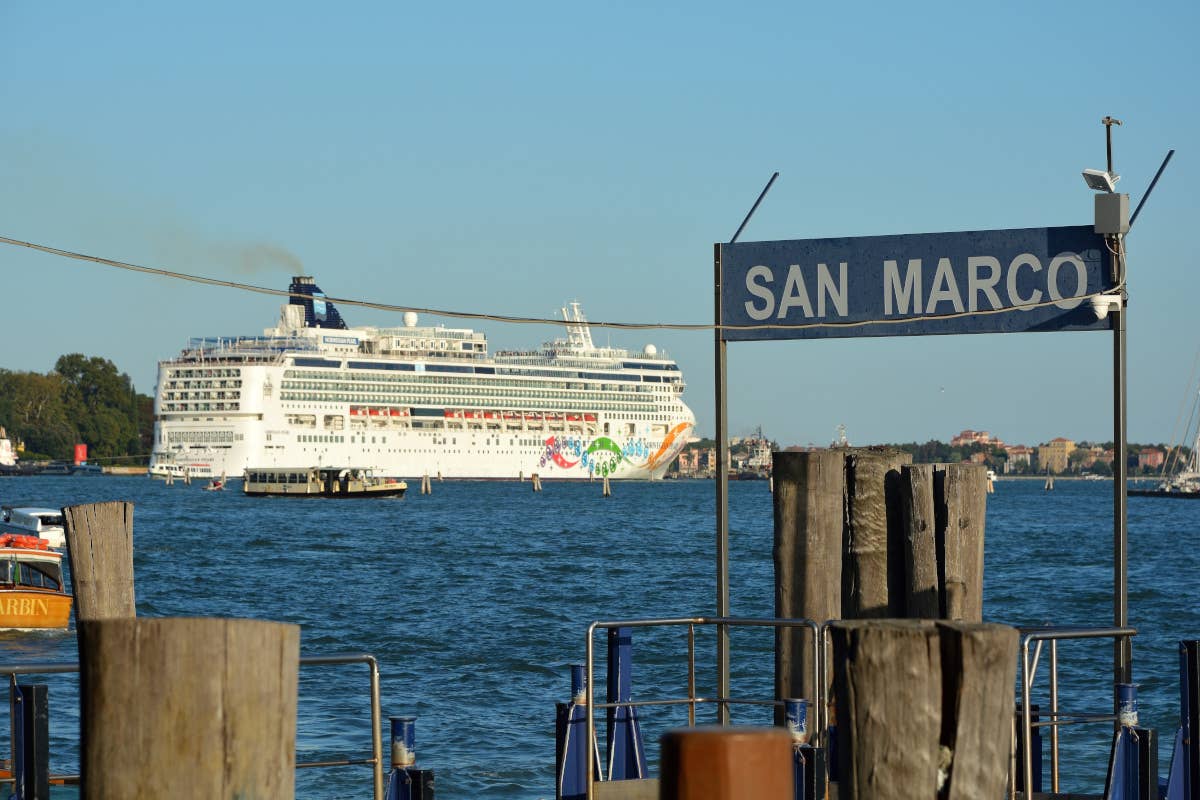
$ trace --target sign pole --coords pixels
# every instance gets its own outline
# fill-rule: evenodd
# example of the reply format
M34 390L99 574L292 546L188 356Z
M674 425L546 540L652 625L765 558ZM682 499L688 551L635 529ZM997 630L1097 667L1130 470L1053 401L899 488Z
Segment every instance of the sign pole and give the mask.
M729 456L727 408L727 372L726 368L727 348L720 325L723 314L722 295L721 245L714 245L715 314L715 383L716 461L714 480L716 491L715 505L717 530L716 541L717 617L728 617L730 613L728 562L728 479L726 466ZM730 660L728 627L720 624L717 628L717 649L718 675L717 696L720 701L730 695ZM729 710L726 702L718 702L718 724L725 725L729 724Z
M722 326L724 313L723 305L722 254L721 245L717 243L714 247L714 313L715 415L717 447L717 460L715 482L717 610L717 617L725 618L730 616L728 540L728 478L726 466L729 460L727 401L727 344ZM730 721L727 699L730 694L730 668L729 633L727 625L717 625L718 707L718 724L728 725ZM735 243L779 175L777 170L772 175L729 242Z
M1126 291L1125 287L1126 271L1123 248L1124 241L1120 233L1107 237L1111 261L1111 278L1121 295L1122 302L1113 311L1113 344L1114 478L1114 575L1113 598L1115 628L1123 628L1128 626L1127 513L1127 360ZM1119 684L1132 682L1132 661L1131 644L1128 637L1118 637L1114 642L1114 684ZM1112 125L1122 125L1122 121L1106 115L1101 121L1106 130L1107 172L1114 176L1112 148ZM1117 701L1114 685L1114 708Z

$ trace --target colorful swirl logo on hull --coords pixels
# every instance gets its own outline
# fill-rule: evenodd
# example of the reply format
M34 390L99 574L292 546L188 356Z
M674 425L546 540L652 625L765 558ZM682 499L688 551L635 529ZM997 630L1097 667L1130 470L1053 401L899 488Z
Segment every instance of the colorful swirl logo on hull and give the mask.
M690 423L680 423L669 432L657 450L651 453L650 446L643 437L628 439L622 446L609 437L598 437L588 442L582 438L574 436L551 436L544 441L545 449L539 460L539 468L551 463L563 469L579 468L594 476L605 477L613 474L624 461L636 467L651 472L674 457L686 441L684 434L691 427Z

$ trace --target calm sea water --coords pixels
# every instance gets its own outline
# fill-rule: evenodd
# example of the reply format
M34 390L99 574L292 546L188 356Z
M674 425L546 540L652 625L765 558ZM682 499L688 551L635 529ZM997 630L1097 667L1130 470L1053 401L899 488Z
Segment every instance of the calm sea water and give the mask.
M436 771L439 798L546 798L554 795L554 703L569 698L569 664L584 659L586 627L592 620L711 614L715 607L713 483L707 482L616 483L612 498L602 498L600 484L548 484L536 495L528 483L435 482L432 495L365 501L259 499L130 477L0 479L0 502L53 506L109 500L133 501L137 611L144 616L233 616L289 622L301 626L303 655L371 652L381 665L384 715L416 715L418 764ZM1112 484L1062 481L1049 493L1036 481L1000 481L988 507L985 602L987 619L1015 624L1112 624ZM1200 622L1190 595L1200 560L1200 503L1130 498L1130 619L1140 632L1133 649L1143 722L1160 730L1164 771L1178 717L1177 639L1200 637ZM302 669L297 760L368 757L371 739L366 668L357 665ZM731 483L731 604L735 616L773 616L772 511L767 482ZM1104 712L1110 705L1111 644L1066 643L1060 648L1062 705L1067 711ZM681 696L686 690L686 642L680 630L635 635L633 676L635 697ZM1095 791L1102 785L1110 728L1095 726L1064 730L1064 790ZM59 773L78 770L78 702L74 677L50 677L52 768ZM742 697L770 697L772 681L771 633L737 630L733 636L733 692ZM0 635L0 662L76 661L74 630L65 633ZM370 797L371 776L366 766L300 771L296 795L306 798ZM652 764L661 732L686 721L684 710L646 709L641 717ZM701 694L714 693L714 639L706 632L698 637ZM735 709L736 722L767 723L769 711Z

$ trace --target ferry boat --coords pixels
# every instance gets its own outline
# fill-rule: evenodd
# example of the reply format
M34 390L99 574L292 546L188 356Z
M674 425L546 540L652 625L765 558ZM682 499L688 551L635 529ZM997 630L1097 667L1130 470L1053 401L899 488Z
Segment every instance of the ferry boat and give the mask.
M18 534L46 540L51 548L64 548L66 543L65 536L64 519L61 511L56 509L33 507L17 507L5 505L0 507L0 534Z
M178 357L160 362L155 400L155 437L149 472L156 477L239 475L246 471L302 465L350 465L382 475L514 480L537 473L542 479L660 479L693 433L695 417L681 399L685 384L679 366L651 344L635 355L624 349L596 346L577 302L562 310L567 335L535 350L490 352L484 333L468 329L418 326L416 313L408 312L401 328L349 327L309 276L294 277L277 325L254 337L193 339Z
M242 492L251 496L317 496L339 498L353 498L403 496L407 489L406 482L392 478L375 476L368 470L348 468L258 468L246 469Z
M64 588L61 562L62 554L49 550L47 541L34 536L3 534L0 538L0 630L65 629L69 623L72 599Z

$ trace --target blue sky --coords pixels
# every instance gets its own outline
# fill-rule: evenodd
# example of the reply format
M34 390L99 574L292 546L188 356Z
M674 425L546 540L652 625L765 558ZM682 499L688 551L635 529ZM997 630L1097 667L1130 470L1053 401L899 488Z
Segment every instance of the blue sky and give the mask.
M1200 260L1189 235L1198 223L1199 59L1194 43L1200 12L1196 3L1066 3L753 4L363 3L50 4L0 1L0 235L144 265L286 289L289 274L312 273L327 293L402 305L544 317L577 298L592 319L634 322L712 322L712 243L728 239L773 171L782 173L742 241L1088 224L1093 204L1079 170L1104 167L1103 115L1124 119L1113 138L1120 185L1137 202L1169 148L1176 155L1129 238L1130 438L1139 441L1170 441L1200 341L1194 308L1200 292ZM1111 335L1076 333L730 344L730 424L735 435L761 428L783 444L827 443L843 423L853 444L948 438L963 428L986 429L1010 442L1111 438ZM45 372L66 351L105 356L150 393L158 360L174 356L190 336L251 334L274 322L278 303L271 298L135 275L0 244L3 315L0 367ZM714 431L712 333L595 331L596 340L639 349L650 341L680 360L701 434ZM495 349L532 346L557 334L552 328L483 324ZM399 325L398 315L345 308L352 323Z

